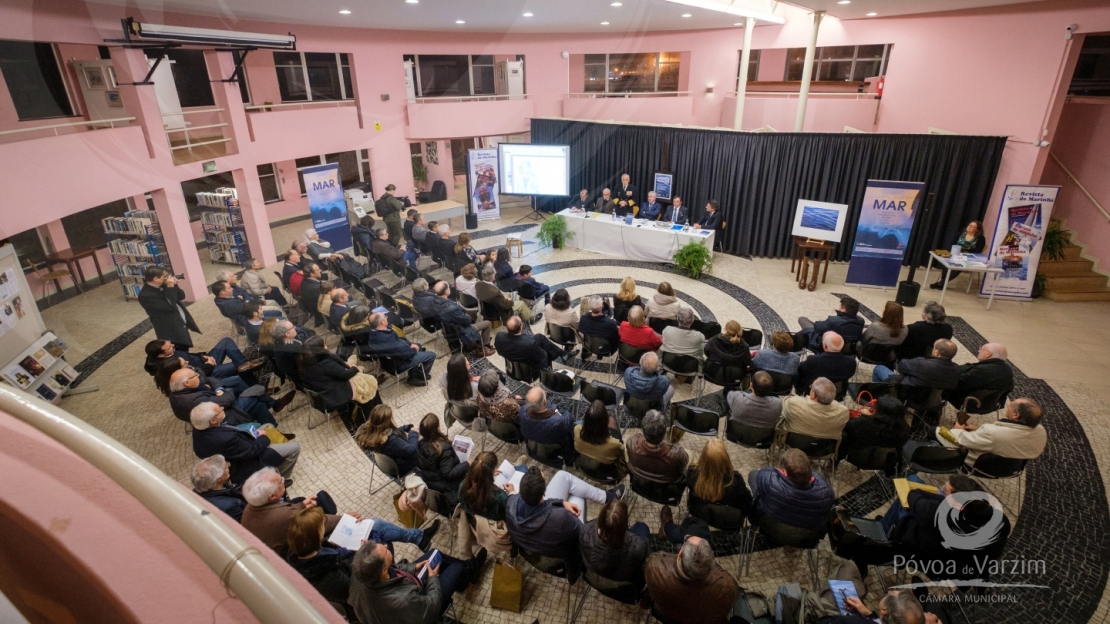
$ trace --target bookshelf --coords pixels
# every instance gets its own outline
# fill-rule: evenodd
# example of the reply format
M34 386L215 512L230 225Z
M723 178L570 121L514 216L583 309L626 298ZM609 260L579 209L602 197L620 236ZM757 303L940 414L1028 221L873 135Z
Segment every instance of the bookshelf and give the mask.
M203 192L195 194L199 206L216 209L202 211L202 226L211 262L219 262L247 266L251 257L247 243L241 210L238 204L236 190L230 187L217 189L214 193Z
M105 237L114 262L126 301L138 297L139 292L144 284L142 276L145 267L153 265L161 265L172 272L168 251L154 211L140 210L126 212L124 217L110 217L102 220Z

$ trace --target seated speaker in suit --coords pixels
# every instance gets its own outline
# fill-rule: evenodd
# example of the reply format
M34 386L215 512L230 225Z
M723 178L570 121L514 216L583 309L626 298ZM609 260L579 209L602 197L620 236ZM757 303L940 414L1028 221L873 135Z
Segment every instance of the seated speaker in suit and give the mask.
M588 198L589 193L587 189L581 189L579 195L575 197L567 207L568 208L575 210L585 211L590 209L591 205Z
M602 190L602 195L594 201L594 211L601 213L611 214L616 206L616 199L613 197L610 189L606 188Z
M658 220L663 210L662 204L658 202L654 191L649 191L647 195L647 201L641 205L639 213L640 218L651 220Z
M676 195L672 200L672 206L667 207L662 217L662 221L683 225L689 224L689 213L688 208L682 205L682 198Z
M694 228L710 230L715 232L720 229L721 223L721 215L719 211L719 202L716 200L710 200L706 206L706 213L702 216L701 220L693 225Z

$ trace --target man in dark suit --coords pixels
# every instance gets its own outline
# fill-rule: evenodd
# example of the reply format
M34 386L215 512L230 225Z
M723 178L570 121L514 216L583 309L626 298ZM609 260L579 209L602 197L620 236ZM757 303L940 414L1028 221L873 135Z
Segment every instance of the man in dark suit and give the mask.
M263 391L252 397L237 396L237 392L229 387L212 387L212 381L206 380L201 384L200 374L190 368L184 368L175 372L170 379L170 404L175 416L182 420L189 420L192 409L203 402L213 402L229 410L229 416L235 425L250 422L256 422L278 426L270 411L279 412L295 398L295 391L290 391L280 400L274 400ZM256 386L256 391L262 389Z
M577 353L577 349L564 349L556 345L545 336L536 334L528 335L523 334L523 322L520 317L514 315L506 321L506 331L496 334L494 341L496 350L505 360L521 362L538 370L550 368L551 362L571 357Z
M855 375L857 362L854 356L841 353L844 345L844 339L837 333L830 331L822 336L823 352L808 357L800 363L795 380L795 392L802 397L808 393L812 382L821 376L834 382L841 381L846 382Z
M958 385L943 395L953 406L960 407L967 396L980 393L1004 396L1012 392L1014 387L1013 372L1007 361L1008 353L1003 345L996 343L987 343L980 348L978 355L978 362L959 366L960 376Z
M262 365L263 360L248 361L232 339L224 337L207 353L202 352L192 353L179 349L171 342L163 340L154 340L147 343L145 350L147 356L143 369L152 376L156 374L163 361L173 358L184 358L187 365L206 374L222 379L255 369Z
M323 315L319 311L318 306L321 287L321 279L322 273L319 265L314 262L310 262L304 265L303 271L304 277L301 283L300 305L303 310L312 316L318 326L324 323Z
M581 317L577 330L583 336L599 338L606 340L614 351L619 348L620 342L619 325L611 318L604 316L603 311L603 298L597 294L588 298L589 315Z
M231 319L236 325L244 326L246 322L244 310L245 301L234 295L233 289L229 282L223 281L217 281L211 287L211 291L215 296L214 302L217 307L225 318Z
M702 216L701 221L692 225L696 229L703 229L718 232L721 225L721 215L719 211L719 202L716 200L710 200L706 206L706 213Z
M647 195L647 201L641 205L638 215L639 218L655 221L658 220L663 210L662 204L657 201L655 191L649 191Z
M575 197L567 207L574 210L580 210L584 211L589 210L591 206L588 197L588 189L581 189L579 196Z
M840 298L840 304L835 314L823 321L813 322L806 317L799 317L798 322L802 329L799 333L808 336L808 348L815 353L822 352L822 340L825 333L829 331L837 332L846 342L855 343L859 341L862 335L864 327L864 320L858 316L859 302L851 297L845 296Z
M425 310L438 321L458 336L463 347L474 352L477 357L486 357L496 353L491 344L490 332L492 327L490 321L484 320L475 323L462 307L457 303L449 299L450 287L446 281L440 281L435 284L430 298L425 298Z
M236 482L245 482L248 477L264 466L276 467L283 477L289 478L299 456L300 446L298 442L292 441L274 445L263 431L256 434L224 423L224 408L214 403L202 403L192 410L190 420L193 426L192 439L194 452L199 459L220 454L230 463L230 478Z
M366 350L371 355L391 359L397 374L405 371L409 372L407 383L411 386L425 386L429 377L436 358L434 353L424 350L421 345L412 343L400 337L391 329L387 315L374 313L369 319L369 326L375 329L367 335Z
M402 224L403 236L406 241L413 239L413 228L416 223L416 218L419 213L415 208L407 210L406 217Z
M960 378L960 367L952 361L957 352L957 345L949 340L941 339L936 341L932 355L913 359L899 359L896 364L896 372L902 376L898 383L905 386L924 387L938 389L953 389L958 386ZM895 372L883 365L878 365L873 371L872 382L896 381Z
M229 516L240 522L246 503L242 493L242 488L230 482L230 465L223 456L219 454L203 459L196 464L190 475L194 493L203 498Z
M285 260L282 270L282 283L288 290L292 291L290 280L293 274L301 272L301 255L294 249L290 249L282 254Z
M186 294L177 285L177 278L161 266L149 266L144 271L143 277L145 283L138 296L138 300L150 319L156 335L160 339L170 341L184 351L193 346L190 331L202 333L188 311L182 304Z
M351 310L348 304L350 296L346 289L336 288L331 293L332 304L329 313L329 319L333 328L339 328L342 318Z
M297 360L303 341L308 337L302 330L286 320L277 322L271 331L274 339L273 355L276 372L284 379L295 379L298 383L300 379L297 368Z
M689 220L689 213L687 208L682 205L682 198L676 195L672 200L672 206L667 208L663 216L662 220L666 222L684 225L688 224Z

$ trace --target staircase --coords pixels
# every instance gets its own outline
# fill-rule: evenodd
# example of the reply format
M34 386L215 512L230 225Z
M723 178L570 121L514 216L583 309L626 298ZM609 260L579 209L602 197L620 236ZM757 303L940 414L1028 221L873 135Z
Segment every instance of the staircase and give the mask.
M1110 301L1110 287L1108 287L1108 277L1093 270L1094 262L1081 256L1082 248L1076 245L1071 245L1066 248L1064 260L1051 262L1040 262L1038 271L1047 277L1047 282L1044 295L1049 300L1061 302Z

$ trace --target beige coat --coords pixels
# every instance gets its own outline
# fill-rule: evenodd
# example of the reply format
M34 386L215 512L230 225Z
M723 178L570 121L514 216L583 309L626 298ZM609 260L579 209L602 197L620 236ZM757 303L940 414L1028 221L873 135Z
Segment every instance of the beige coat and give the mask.
M681 305L675 297L667 296L656 292L645 304L645 310L648 319L654 318L671 319L675 319L678 311Z
M807 397L792 396L782 399L782 416L778 425L779 429L812 437L827 439L840 439L844 428L849 419L848 409L840 402L834 401L828 405L823 405Z
M1042 425L1032 428L1009 419L1002 419L996 422L983 424L974 431L970 431L952 428L951 432L961 446L970 449L966 461L970 467L980 455L987 452L1011 459L1035 459L1042 454L1047 443L1047 433Z

